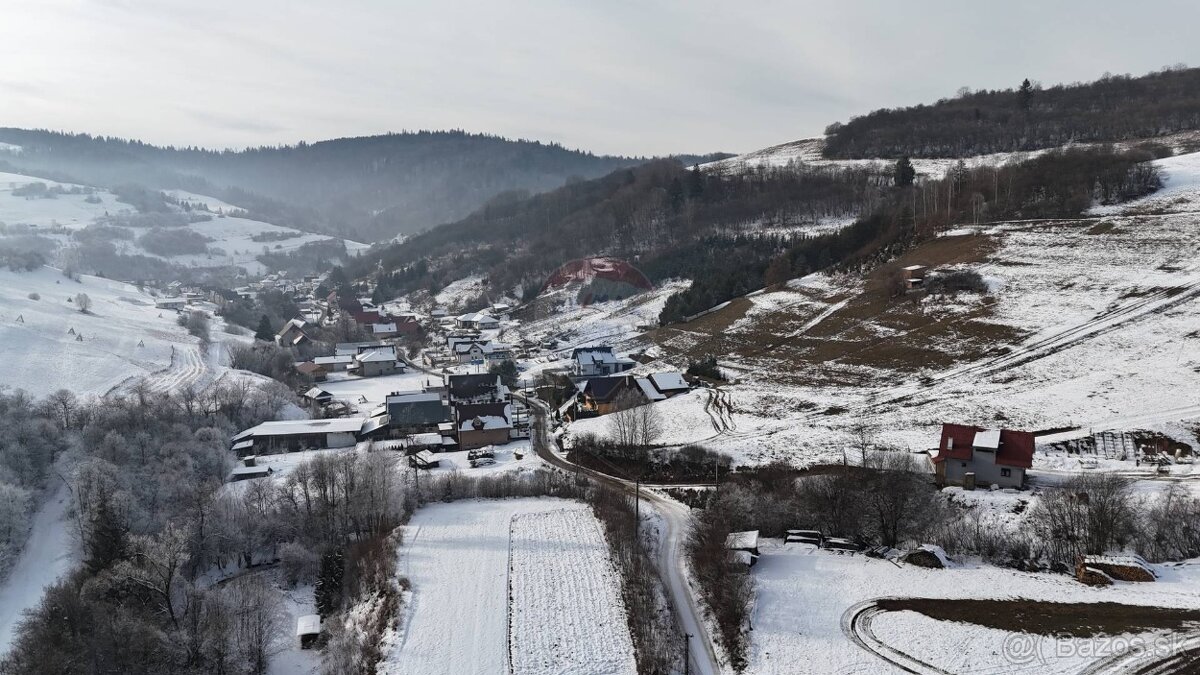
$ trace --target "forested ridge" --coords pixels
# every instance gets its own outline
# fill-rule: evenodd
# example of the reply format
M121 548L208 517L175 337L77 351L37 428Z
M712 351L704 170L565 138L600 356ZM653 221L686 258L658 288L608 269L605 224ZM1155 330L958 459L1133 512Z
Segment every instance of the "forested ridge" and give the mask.
M1179 66L1137 77L1109 74L1094 82L1059 85L1043 88L1027 79L1012 89L971 91L964 88L955 98L943 99L929 105L881 109L843 123L834 123L826 129L825 157L845 159L919 157L959 157L1002 152L1027 151L1063 146L1069 143L1100 143L1152 138L1200 128L1200 69Z
M218 197L246 209L251 216L300 229L369 242L410 233L464 217L498 193L513 190L534 193L556 188L571 180L594 178L621 167L636 165L644 159L596 155L551 144L455 131L425 131L339 139L294 145L218 151L196 148L159 147L134 140L46 131L0 128L0 141L21 146L22 152L3 156L3 169L112 188L131 183L154 189L178 188Z

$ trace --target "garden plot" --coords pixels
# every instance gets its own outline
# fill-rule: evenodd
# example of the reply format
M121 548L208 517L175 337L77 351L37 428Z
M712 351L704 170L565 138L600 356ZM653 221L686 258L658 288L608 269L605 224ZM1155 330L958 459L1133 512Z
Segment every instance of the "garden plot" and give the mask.
M582 504L559 499L527 498L431 504L419 510L406 528L397 573L411 582L411 596L406 600L398 631L386 635L380 672L467 675L506 672L510 663L515 673L634 673L632 650L615 576L601 576L610 566L600 533L598 524ZM565 512L570 514L520 522L526 515ZM510 637L522 645L510 650ZM576 578L566 578L568 568ZM510 580L514 585L510 604Z
M511 638L512 672L517 675L553 675L561 673L588 673L601 674L636 673L632 644L620 595L621 580L610 560L601 523L585 508L515 515L511 527Z

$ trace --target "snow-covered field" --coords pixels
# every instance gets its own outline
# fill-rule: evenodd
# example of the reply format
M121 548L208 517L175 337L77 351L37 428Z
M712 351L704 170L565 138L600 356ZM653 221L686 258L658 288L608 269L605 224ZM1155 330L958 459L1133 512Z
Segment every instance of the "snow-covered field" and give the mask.
M115 214L134 211L132 206L118 201L115 195L105 190L94 189L92 194L61 194L51 199L12 195L13 190L34 183L42 183L50 187L60 187L67 189L85 187L71 184L18 174L0 172L0 222L10 226L21 224L31 225L41 228L62 227L70 229L78 229L86 226L106 214Z
M625 610L620 595L621 580L610 560L601 524L587 509L577 508L537 513L517 514L511 520L511 637L512 673L519 675L556 675L560 673L636 673L632 642L626 626Z
M146 376L170 369L173 362L200 357L198 341L175 323L176 312L155 308L155 298L129 284L83 275L78 283L46 267L30 272L0 271L0 357L6 365L4 383L40 396L65 387L79 395L102 394L132 376ZM74 300L79 293L87 295L92 305L88 314L80 313Z
M824 138L809 138L777 145L702 165L703 170L730 171L747 167L784 167L792 163L801 163L816 166L833 166L849 168L871 168L886 172L891 170L895 160L860 159L852 160L836 160L826 159L821 155L824 144ZM914 158L911 163L920 177L942 178L948 169L957 164L959 158L936 158L932 159ZM965 158L964 163L969 167L996 165L1022 161L1037 154L1037 152L1020 153L998 153Z
M617 588L596 578L594 566L572 579L547 574L544 565L554 565L553 569L579 569L581 564L609 565L594 518L589 514L518 523L524 516L559 511L582 511L584 505L556 499L512 499L432 504L419 510L405 529L405 541L399 553L398 573L410 580L413 588L403 610L398 632L387 637L385 658L378 672L467 675L506 672L510 663L515 673L632 673L631 647ZM566 646L582 642L591 645L574 652L563 651ZM587 617L589 625L564 625L564 621L582 622ZM598 615L612 618L606 624L597 620ZM515 645L518 639L522 647L518 656Z
M192 214L201 215L208 211L213 219L180 226L209 238L207 253L170 256L161 256L147 251L134 240L114 242L121 253L159 257L186 267L240 266L252 275L263 275L268 270L255 259L266 250L278 253L292 251L308 243L329 240L333 238L232 215L243 211L236 206L212 197L179 190L166 190L164 194L192 206ZM61 245L70 242L66 234L45 234L51 229L80 230L106 216L135 212L132 205L118 201L116 195L107 190L49 180L20 174L0 173L0 222L8 226L31 226L35 233L39 231ZM14 195L13 190L34 183L43 183L49 188L84 190L78 194L58 194L51 198ZM345 239L348 255L356 255L370 246ZM263 235L287 237L271 241L257 242L252 238ZM135 237L145 233L140 230L134 230Z
M843 632L842 616L857 603L881 597L975 598L1025 598L1055 602L1112 602L1163 607L1193 608L1200 604L1200 560L1176 566L1156 566L1161 578L1153 583L1121 583L1106 589L1089 588L1064 575L1026 573L971 563L948 569L927 569L860 556L841 556L809 546L768 540L760 546L763 554L753 570L756 598L752 616L750 663L747 674L902 672L853 643ZM1005 640L1014 633L969 624L937 620L910 611L879 614L872 622L872 630L885 644L950 672L1008 672L1041 673L1078 672L1081 666L1105 654L1088 655L1083 639L1060 643L1046 637L1036 648L1045 659L1023 664L1012 659L1012 643L1006 658Z

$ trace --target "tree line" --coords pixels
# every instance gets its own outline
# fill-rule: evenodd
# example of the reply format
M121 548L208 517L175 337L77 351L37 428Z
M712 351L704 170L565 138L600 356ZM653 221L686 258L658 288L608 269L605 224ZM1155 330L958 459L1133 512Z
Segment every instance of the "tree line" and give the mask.
M1177 66L1138 77L1127 75L1107 75L1096 81L1043 88L1026 80L1016 89L963 91L957 96L928 105L879 110L827 127L824 155L830 158L962 157L992 153L1027 151L1056 147L1072 143L1102 143L1151 138L1200 128L1200 69Z

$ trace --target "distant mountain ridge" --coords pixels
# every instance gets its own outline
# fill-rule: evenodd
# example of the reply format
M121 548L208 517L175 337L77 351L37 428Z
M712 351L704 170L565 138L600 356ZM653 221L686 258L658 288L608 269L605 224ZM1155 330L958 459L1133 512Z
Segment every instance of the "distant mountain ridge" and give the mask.
M244 207L258 218L307 230L370 241L383 240L461 219L500 193L537 193L559 187L571 180L593 178L646 161L640 158L601 156L552 144L458 131L422 131L337 139L295 145L219 151L196 148L160 147L133 140L39 130L0 128L0 142L21 146L21 151L0 155L4 166L18 171L105 186L134 183L157 189L179 188L216 196ZM709 156L687 156L683 161L706 161Z

